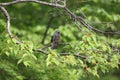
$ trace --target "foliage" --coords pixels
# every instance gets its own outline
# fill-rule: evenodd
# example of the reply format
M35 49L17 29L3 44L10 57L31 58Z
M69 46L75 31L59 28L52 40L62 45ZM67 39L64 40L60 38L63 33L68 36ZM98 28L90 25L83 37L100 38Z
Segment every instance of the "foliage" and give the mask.
M20 3L22 4L17 4L7 7L6 7L10 14L11 18L11 25L12 23L11 29L12 33L18 37L22 42L22 44L18 45L14 43L14 38L11 40L9 37L5 27L6 23L5 22L5 18L1 12L0 15L0 69L0 80L57 80L80 80L85 79L87 80L90 76L90 80L94 80L91 78L101 78L104 74L104 76L109 73L115 70L115 69L119 70L120 49L120 36L118 35L106 35L98 33L92 32L88 30L81 25L81 30L77 29L76 25L75 25L65 13L62 9L53 8L41 5L41 6L35 3ZM103 30L104 31L120 31L119 23L120 21L119 9L119 5L117 5L120 1L112 0L91 0L93 1L85 0L69 0L67 3L69 8L75 13L75 14L84 16L85 13L87 17L84 18L87 22L99 29ZM46 46L42 44L41 43L48 22L51 15L52 14L56 15L62 13L62 15L58 17L55 17L49 30L47 34L47 36L45 40L45 44L48 44L50 41L52 33L57 29L61 32L61 42L63 43L67 43L64 45L60 45L57 49L53 50L49 47L44 49L48 55L35 51L34 49L40 48L44 48ZM59 53L69 53L69 55L62 55ZM8 1L10 0L1 0L0 2ZM80 56L84 56L86 58L84 58ZM74 56L76 55L81 55L79 56Z

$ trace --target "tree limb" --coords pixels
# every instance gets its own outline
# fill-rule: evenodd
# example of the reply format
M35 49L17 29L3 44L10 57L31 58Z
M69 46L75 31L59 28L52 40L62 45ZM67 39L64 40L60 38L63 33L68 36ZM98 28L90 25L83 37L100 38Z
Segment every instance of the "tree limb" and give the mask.
M12 38L13 38L10 28L10 17L7 11L4 7L0 6L0 10L2 11L6 18L6 25L7 31L11 39Z
M90 25L86 22L84 20L81 16L77 16L66 7L64 9L73 20L75 22L79 22L88 29L92 31L99 32L105 34L120 34L120 32L106 32L93 27L93 26ZM80 28L80 26L78 24L77 26Z
M58 53L59 55L64 56L68 55L72 55L76 57L83 58L81 59L86 59L87 57L79 54L75 54L65 53ZM44 54L48 55L48 53L41 49L36 49L38 50L34 50L40 52Z
M47 33L49 29L51 26L53 19L54 21L54 16L52 15L49 20L47 25L46 28L42 41L42 44L44 44L46 36L47 36Z
M10 17L6 10L1 6L7 6L12 5L17 3L28 2L35 2L36 3L45 5L54 7L63 8L69 15L74 21L78 28L81 30L80 25L76 23L79 22L88 29L92 31L99 32L105 34L120 34L120 32L106 32L93 27L93 26L90 25L86 22L84 20L81 16L78 16L76 15L68 9L65 5L61 5L57 3L46 2L42 1L34 0L15 0L15 1L3 3L0 3L1 8L4 13L5 15L6 13L7 20L8 18L7 23L8 27L7 28L9 31L8 32L11 38L12 36L12 35L10 31L10 29L8 29L10 25L10 18L9 20Z
M33 51L37 51L42 53L48 55L46 51L45 53L45 51L41 49L38 49Z
M6 18L6 28L10 38L13 39L14 37L11 32L10 27L11 26L10 23L10 16L6 9L4 7L0 6L0 9L5 16ZM17 40L16 42L17 44L21 43L21 42Z
M16 0L14 1L4 3L0 3L0 6L7 6L12 5L18 3L28 2L32 2L45 5L55 7L62 8L66 6L55 3L48 2L37 0Z

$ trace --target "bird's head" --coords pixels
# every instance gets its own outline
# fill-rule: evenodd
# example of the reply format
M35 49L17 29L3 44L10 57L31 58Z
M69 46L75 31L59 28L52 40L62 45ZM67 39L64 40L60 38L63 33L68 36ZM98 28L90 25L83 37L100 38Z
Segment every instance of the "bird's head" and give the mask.
M56 34L60 34L60 31L58 30L55 31Z

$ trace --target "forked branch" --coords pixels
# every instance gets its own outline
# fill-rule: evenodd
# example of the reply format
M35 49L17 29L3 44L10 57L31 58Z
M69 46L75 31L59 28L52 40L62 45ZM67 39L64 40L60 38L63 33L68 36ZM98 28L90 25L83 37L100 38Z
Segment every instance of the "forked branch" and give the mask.
M78 16L76 15L72 12L66 7L64 9L75 23L79 22L88 29L92 31L99 32L105 34L120 34L120 32L106 32L93 27L93 26L90 25L86 22L84 20L81 16ZM80 27L80 25L76 25L78 26L79 29Z

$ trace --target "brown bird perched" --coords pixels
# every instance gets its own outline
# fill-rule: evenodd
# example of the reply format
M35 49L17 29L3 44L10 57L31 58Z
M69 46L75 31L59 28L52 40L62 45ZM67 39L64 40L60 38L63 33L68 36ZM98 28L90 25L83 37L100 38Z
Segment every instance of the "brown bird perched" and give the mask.
M51 39L51 49L56 49L58 46L60 42L60 34L59 30L56 30L52 36Z

